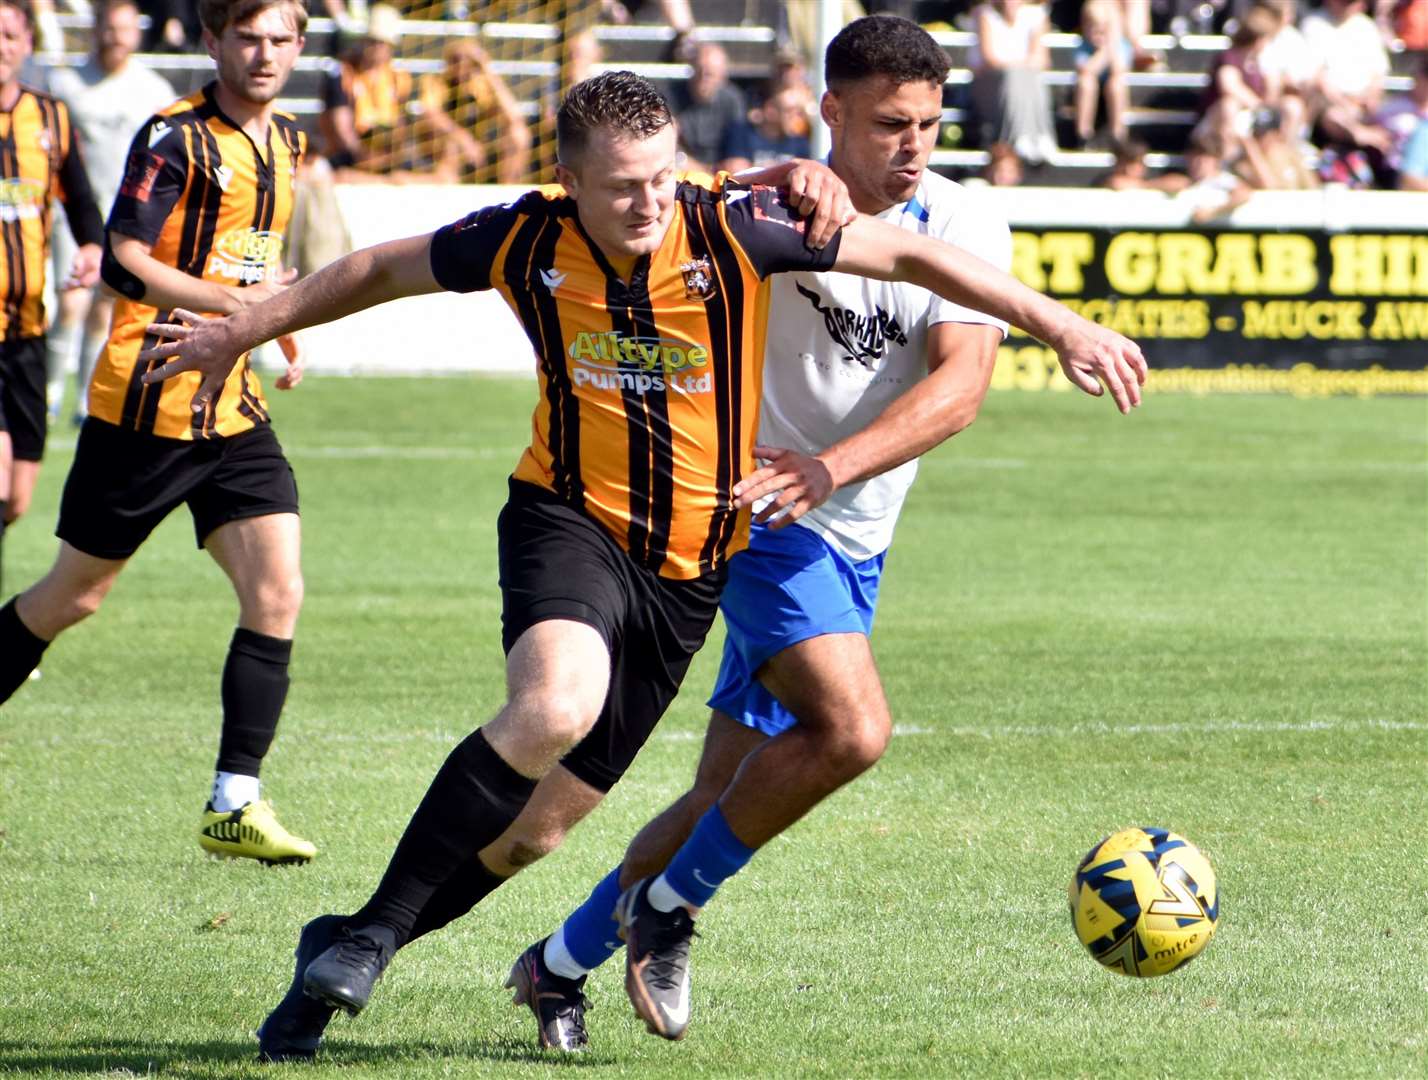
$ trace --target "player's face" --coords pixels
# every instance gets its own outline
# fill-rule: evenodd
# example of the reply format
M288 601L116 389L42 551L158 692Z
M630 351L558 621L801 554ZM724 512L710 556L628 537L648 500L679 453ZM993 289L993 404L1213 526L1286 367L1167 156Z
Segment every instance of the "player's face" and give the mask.
M286 83L304 44L304 37L298 33L292 6L284 3L264 8L243 23L230 24L217 39L205 30L204 37L210 55L217 64L219 78L227 90L237 97L254 105L266 105L277 97Z
M941 85L918 81L898 84L886 76L876 75L844 85L839 92L825 93L821 111L832 132L832 158L835 169L848 186L855 206L864 213L876 213L910 198L915 193L937 138L941 114Z
M647 139L634 139L605 127L592 132L581 160L573 168L557 165L557 177L575 201L581 224L605 255L626 259L653 253L661 243L673 216L676 181L676 132L672 123Z
M15 8L8 5L0 5L0 86L7 86L17 80L22 66L32 51L32 35L22 14Z
M101 67L107 72L114 72L121 68L139 46L141 35L138 9L128 4L117 4L107 9L95 31L97 54Z

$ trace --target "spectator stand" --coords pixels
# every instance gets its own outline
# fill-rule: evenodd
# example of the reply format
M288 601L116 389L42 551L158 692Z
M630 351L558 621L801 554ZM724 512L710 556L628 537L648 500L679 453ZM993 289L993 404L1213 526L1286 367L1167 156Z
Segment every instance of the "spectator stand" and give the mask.
M529 15L520 22L405 19L396 66L418 77L441 72L443 46L453 38L476 37L492 58L491 68L506 80L547 153L537 156L532 182L548 177L554 101L561 74L561 29L554 19L540 17L556 11L557 0L505 0ZM1183 167L1183 148L1195 120L1213 58L1229 44L1224 34L1151 35L1141 41L1144 49L1164 59L1158 70L1133 72L1128 76L1131 98L1129 133L1151 147L1145 163L1153 170ZM756 101L773 68L779 49L779 0L694 0L698 40L718 42L728 51L730 78ZM932 36L950 53L954 66L948 77L943 145L931 157L934 168L956 179L976 174L989 162L987 149L967 144L972 128L966 97L972 74L965 61L976 35L957 29L935 29ZM690 65L667 59L676 31L661 23L638 22L627 25L597 25L593 34L602 54L592 70L628 68L664 85L689 78ZM321 107L322 79L335 62L327 54L338 28L329 18L312 18L309 23L309 43L281 102L282 107L313 127ZM1084 187L1112 167L1111 151L1062 149L1044 165L1027 171L1028 184ZM1077 33L1050 33L1047 38L1053 64L1045 76L1056 100L1059 143L1072 145L1069 98L1075 83L1074 53L1081 40ZM177 93L188 93L211 78L211 62L203 54L142 54L142 61L171 80ZM69 14L57 16L66 37L65 53L44 58L44 62L74 64L85 58L90 16ZM1412 59L1399 42L1391 52L1393 71L1386 84L1386 93L1408 91ZM657 12L640 10L641 18L657 18Z

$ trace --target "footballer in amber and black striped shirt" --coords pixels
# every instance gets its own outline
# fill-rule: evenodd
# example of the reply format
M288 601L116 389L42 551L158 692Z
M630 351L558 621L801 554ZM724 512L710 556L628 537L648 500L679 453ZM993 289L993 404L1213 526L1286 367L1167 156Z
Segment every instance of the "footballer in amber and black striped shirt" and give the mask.
M275 863L306 863L316 846L287 832L260 795L259 768L274 737L288 687L288 665L302 593L297 490L292 470L271 428L265 399L245 357L208 408L195 414L187 407L195 383L149 386L141 380L149 361L140 361L149 323L178 307L222 315L281 291L280 261L303 141L292 118L276 112L275 103L303 48L306 12L299 0L199 0L205 43L217 66L217 80L152 117L134 137L105 238L103 279L119 293L109 337L91 380L89 405L61 502L58 557L48 575L0 609L0 702L7 701L35 667L52 639L94 611L134 553L171 510L188 505L198 546L209 552L232 582L240 611L219 686L223 720L211 797L202 810L196 840L208 853ZM287 346L290 367L276 381L281 389L297 384L301 370L292 344Z
M19 72L32 49L32 12L29 0L0 1L0 257L0 348L0 555L5 529L27 511L42 459L47 430L44 293L55 195L63 202L68 225L78 246L71 269L61 288L89 287L98 279L102 225L83 163L79 141L64 103L19 83Z

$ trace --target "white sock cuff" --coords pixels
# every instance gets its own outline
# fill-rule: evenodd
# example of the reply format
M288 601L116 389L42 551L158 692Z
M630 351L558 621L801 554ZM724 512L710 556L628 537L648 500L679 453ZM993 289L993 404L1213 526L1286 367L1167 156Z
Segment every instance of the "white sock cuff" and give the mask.
M543 961L546 968L553 973L566 979L578 979L588 974L589 970L580 965L570 953L565 941L564 928L563 926L547 939L543 951Z
M215 775L211 799L213 809L218 812L230 812L239 808L260 798L260 782L258 777L219 771Z
M690 908L695 907L689 900L681 896L668 882L665 874L661 873L650 885L647 895L650 904L658 911L666 913L674 911L678 907Z

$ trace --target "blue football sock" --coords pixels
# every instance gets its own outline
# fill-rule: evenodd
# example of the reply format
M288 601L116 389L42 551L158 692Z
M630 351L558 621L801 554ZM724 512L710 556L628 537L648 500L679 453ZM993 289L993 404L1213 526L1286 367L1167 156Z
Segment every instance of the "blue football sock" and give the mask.
M562 928L566 947L571 957L585 970L593 970L602 964L624 946L618 935L618 926L613 916L615 906L622 892L619 882L621 867L616 866L594 889L587 900L568 917Z
M746 846L732 832L717 803L700 819L693 832L671 861L663 875L664 882L691 907L704 907L722 883L743 868L753 856L755 850Z

